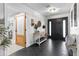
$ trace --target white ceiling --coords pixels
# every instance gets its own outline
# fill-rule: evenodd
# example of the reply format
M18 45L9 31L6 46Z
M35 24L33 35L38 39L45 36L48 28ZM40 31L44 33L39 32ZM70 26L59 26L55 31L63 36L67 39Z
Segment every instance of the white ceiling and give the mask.
M47 16L48 15L52 15L60 13L64 13L65 12L66 13L67 11L68 13L73 3L28 3L23 5L26 5L34 10L35 10L43 15ZM47 10L47 6L50 5L51 7L55 7L61 9L59 11L54 13L49 13Z
M66 13L66 12L69 12L69 11L73 3L20 3L20 4L19 3L15 3L15 4L14 3L9 5L13 5L14 6L15 5L18 9L24 9L25 7L28 7L42 14L42 15L47 16L49 15L59 14L59 13ZM47 7L49 5L53 7L60 8L60 10L58 12L55 12L55 13L49 13L49 12L47 12ZM3 18L3 4L2 3L0 3L0 18ZM22 8L24 4L24 8ZM20 7L22 7L20 8ZM20 6L19 5L20 5ZM22 5L22 6L21 6ZM18 7L19 6L19 7ZM8 10L7 10L8 11ZM11 12L11 11L10 11Z
M4 4L0 3L0 19L3 19L3 5Z

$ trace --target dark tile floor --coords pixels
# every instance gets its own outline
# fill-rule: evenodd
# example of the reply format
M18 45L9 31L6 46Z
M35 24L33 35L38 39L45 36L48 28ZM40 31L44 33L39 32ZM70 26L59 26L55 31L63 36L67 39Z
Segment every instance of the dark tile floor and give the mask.
M55 40L57 41L50 39L49 39L43 43L39 46L36 44L33 45L27 48L24 48L10 55L11 56L68 56L68 54L67 49L65 45L65 41L59 40Z

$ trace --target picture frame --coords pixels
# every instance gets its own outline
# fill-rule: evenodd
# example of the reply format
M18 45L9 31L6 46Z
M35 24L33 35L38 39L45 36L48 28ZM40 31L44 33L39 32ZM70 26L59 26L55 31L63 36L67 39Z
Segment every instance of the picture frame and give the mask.
M76 28L77 24L77 3L74 3L74 10L73 8L74 12L74 25Z
M73 27L73 9L71 12L71 27Z

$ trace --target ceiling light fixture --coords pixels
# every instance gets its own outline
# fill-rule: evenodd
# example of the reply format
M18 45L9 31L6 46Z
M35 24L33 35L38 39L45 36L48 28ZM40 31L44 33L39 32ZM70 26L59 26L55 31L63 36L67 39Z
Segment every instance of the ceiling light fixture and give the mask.
M58 12L59 8L51 7L49 7L48 10L48 12L53 12L51 13L55 12Z

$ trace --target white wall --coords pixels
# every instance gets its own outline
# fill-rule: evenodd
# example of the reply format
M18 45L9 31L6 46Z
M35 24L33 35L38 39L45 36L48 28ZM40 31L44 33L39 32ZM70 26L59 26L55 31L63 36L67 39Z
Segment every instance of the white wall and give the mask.
M1 26L3 29L4 26L3 21L2 23L3 19L3 3L0 3L0 28L1 30ZM3 56L5 52L6 51L4 51L2 46L0 46L0 56ZM0 35L0 45L1 43L1 42L3 38L1 34ZM1 32L2 31L0 31L0 32Z
M69 12L63 12L65 13L60 13L53 15L47 16L48 19L57 18L59 18L69 16Z
M24 5L21 4L5 4L5 11L6 13L5 13L5 23L6 25L5 25L5 28L8 24L11 19L13 19L13 22L14 22L14 26L13 26L13 39L12 39L12 42L14 42L14 43L12 43L12 45L9 48L7 48L7 50L8 52L7 52L7 55L11 54L12 53L18 50L20 50L22 47L19 47L19 46L18 47L15 45L15 38L17 37L15 36L15 15L17 15L18 13L23 13L23 12L26 13L26 47L29 47L30 45L34 44L34 41L33 41L34 39L33 39L33 32L34 32L34 28L33 27L31 27L31 19L33 19L37 21L37 20L40 20L43 26L45 24L45 20L43 16L37 12L33 10L32 9ZM42 27L40 27L40 30L42 30ZM12 46L13 45L13 46ZM12 50L11 50L12 49Z
M4 11L3 8L3 3L0 3L0 19L3 19L4 14L3 16L4 13L2 12Z

